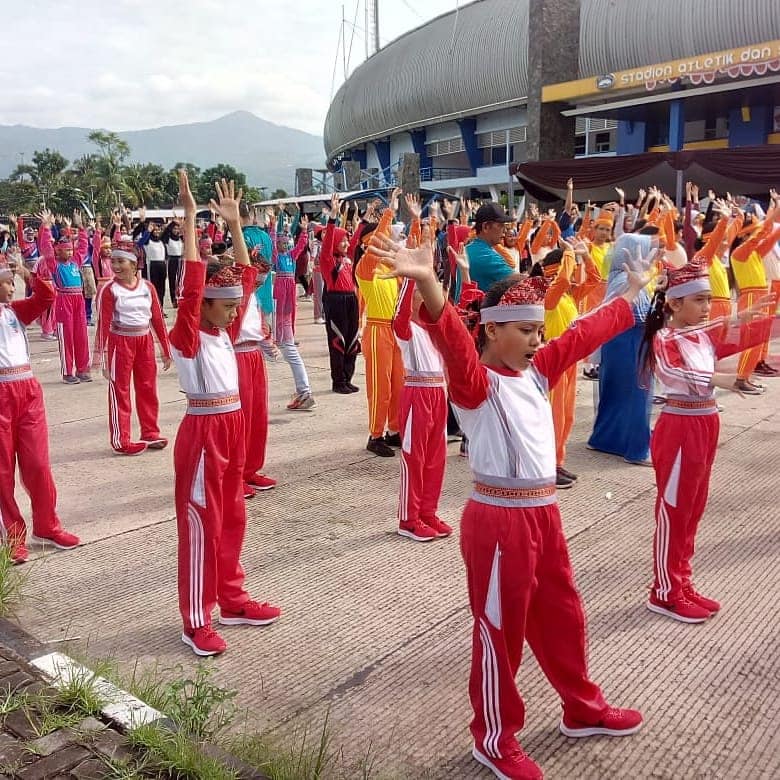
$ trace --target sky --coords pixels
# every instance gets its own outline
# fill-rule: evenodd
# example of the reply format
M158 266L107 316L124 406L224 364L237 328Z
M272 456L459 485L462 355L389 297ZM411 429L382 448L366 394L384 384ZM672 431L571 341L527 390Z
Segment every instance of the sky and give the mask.
M127 130L210 120L236 110L248 110L265 119L320 135L333 91L344 81L344 58L338 46L342 23L342 3L334 0L81 0L73 3L60 0L24 0L5 16L3 63L4 78L0 125L25 124L40 127L70 126ZM378 0L381 44L459 5L457 0ZM349 72L365 59L363 0L344 0L346 51L351 51Z

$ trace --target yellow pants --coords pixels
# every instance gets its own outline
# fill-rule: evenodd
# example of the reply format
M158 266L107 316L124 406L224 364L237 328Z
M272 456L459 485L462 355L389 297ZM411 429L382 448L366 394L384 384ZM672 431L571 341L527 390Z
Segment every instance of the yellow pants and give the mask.
M740 380L748 380L758 364L762 359L768 349L767 345L751 347L740 354L737 369L737 375ZM768 294L767 289L761 288L747 288L741 292L738 301L738 312L744 311L757 303L760 299Z

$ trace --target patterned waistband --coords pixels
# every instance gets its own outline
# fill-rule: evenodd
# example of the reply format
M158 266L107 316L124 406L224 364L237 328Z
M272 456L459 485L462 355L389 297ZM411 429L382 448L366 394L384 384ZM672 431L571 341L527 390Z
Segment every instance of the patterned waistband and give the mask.
M539 506L556 503L556 488L554 484L535 487L517 488L490 485L476 481L474 485L472 499L478 502L502 506Z
M753 287L743 287L739 289L740 295L745 294L753 294L758 293L763 294L767 294L769 286L768 285L765 287L759 287L761 286Z
M392 320L383 319L379 318L366 318L366 324L368 324L386 327L390 327L392 324Z
M187 414L196 415L201 415L220 414L241 410L240 396L236 393L227 395L207 398L201 398L188 396Z
M697 416L717 414L717 401L714 399L704 399L700 401L668 398L661 412L672 414L688 416Z
M445 386L445 379L444 374L421 374L407 373L405 376L405 385L422 386Z
M112 322L110 326L110 332L118 335L127 336L142 336L147 335L150 331L149 326L126 326Z
M289 278L295 279L295 274L291 272L276 272L275 275L276 279Z
M256 340L251 341L247 341L239 343L233 345L234 353L238 354L241 353L248 353L257 351L261 349L261 342Z
M83 288L80 286L72 286L67 287L60 287L56 289L59 294L79 294L79 295L83 294Z
M4 383L33 378L32 368L28 363L24 365L11 367L0 367L0 383Z

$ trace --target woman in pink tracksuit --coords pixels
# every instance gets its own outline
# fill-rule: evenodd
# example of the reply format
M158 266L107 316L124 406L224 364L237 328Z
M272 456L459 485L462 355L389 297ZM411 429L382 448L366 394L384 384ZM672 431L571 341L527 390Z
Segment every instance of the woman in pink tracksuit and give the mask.
M42 222L39 232L39 245L41 256L38 273L44 277L52 280L58 293L55 305L55 313L63 382L69 385L92 381L90 373L90 355L86 316L82 286L81 268L87 256L89 240L78 212L74 212L73 224L79 230L75 251L70 236L61 236L55 246L51 232L52 220L50 212L45 211L41 213Z

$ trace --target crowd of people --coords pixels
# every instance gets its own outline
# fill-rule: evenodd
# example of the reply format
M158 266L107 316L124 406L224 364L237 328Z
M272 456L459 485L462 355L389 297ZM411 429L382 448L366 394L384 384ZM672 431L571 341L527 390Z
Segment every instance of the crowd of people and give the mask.
M248 499L277 484L264 470L268 428L267 359L285 358L295 385L287 410L311 413L317 406L295 336L299 299L312 300L314 321L324 326L334 394L361 392L354 382L358 355L365 360L367 450L380 457L400 457L397 533L419 543L449 537L454 529L436 514L445 471L448 437L459 437L475 481L461 520L460 539L474 621L471 678L473 756L501 778L541 778L541 770L517 743L525 711L515 680L526 640L563 703L560 731L570 737L634 734L643 724L639 710L611 707L588 674L585 619L569 561L555 491L573 487L578 477L566 467L566 447L573 428L577 379L598 382L598 404L588 447L656 470L654 577L646 608L682 623L704 623L719 611L720 602L695 590L692 568L696 532L706 506L720 423L715 388L748 395L766 391L759 378L780 374L768 361L780 283L780 197L773 189L764 200L701 193L690 183L680 209L661 191L651 186L632 204L618 187L615 202L578 206L572 180L563 209L509 214L496 202L421 200L395 189L384 199L345 203L336 194L321 214L249 208L231 182L217 182L210 219L200 219L185 171L179 172L183 216L157 221L121 210L86 224L81 215L14 217L0 239L0 502L4 537L16 563L27 561L26 526L14 498L15 462L32 500L34 537L64 549L78 546L79 538L63 529L57 515L42 391L31 370L25 327L38 319L43 339L58 339L63 383L92 382L91 367L100 367L108 384L109 445L119 454L134 455L169 444L158 427L157 355L166 371L174 364L187 402L174 450L181 639L199 656L217 655L227 648L211 619L217 605L220 624L268 625L282 610L247 594L240 560ZM131 383L134 389L141 439L131 438ZM719 371L717 360L738 355L735 373ZM663 405L652 433L650 425L652 403ZM15 291L16 274L27 284L24 298Z

